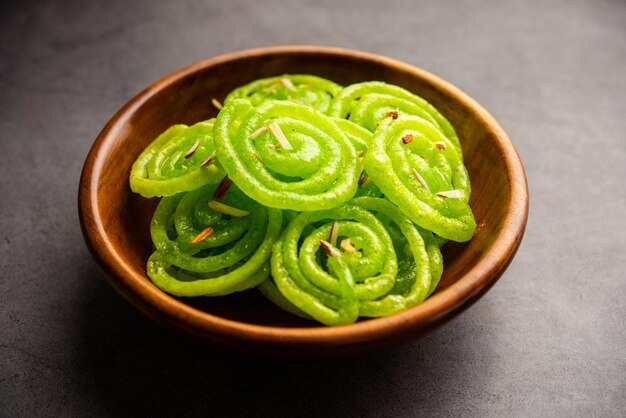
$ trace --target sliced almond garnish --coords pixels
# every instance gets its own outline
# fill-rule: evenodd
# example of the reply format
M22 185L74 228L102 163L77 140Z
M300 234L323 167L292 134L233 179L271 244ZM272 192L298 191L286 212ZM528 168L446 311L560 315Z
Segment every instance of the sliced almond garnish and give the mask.
M225 195L228 189L232 183L232 180L227 176L225 176L217 187L214 193L213 192L213 197L218 198L223 198Z
M350 238L346 238L341 241L340 245L343 250L349 253L354 253L356 252L356 248L352 245L351 240Z
M185 159L187 159L191 157L196 151L198 148L200 144L200 140L198 139L197 139L190 149L187 152L184 156Z
M211 101L212 105L218 110L220 110L224 107L223 106L216 98L212 98Z
M408 144L412 142L413 142L414 138L412 134L407 134L402 137L403 144Z
M358 152L357 150L357 155L358 157L362 157L364 154L364 150L359 150Z
M280 127L276 122L272 122L268 127L272 133L276 138L279 142L282 147L283 148L287 150L292 150L293 148L287 139Z
M214 152L208 156L201 164L200 167L204 168L213 163L214 159L215 161L216 153Z
M389 111L385 116L385 118L390 117L394 120L396 120L399 116L399 115L398 111Z
M249 216L250 212L236 208L230 206L217 201L208 201L208 207L216 212L235 217L242 217Z
M336 248L331 244L327 241L323 240L320 240L320 243L321 247L326 254L330 257L340 256L341 254L337 248Z
M331 245L336 246L338 237L338 223L334 220L331 226L329 237L329 241Z
M202 231L191 240L191 243L195 244L203 241L214 234L214 230L212 227L208 227Z
M297 91L297 90L291 81L292 80L290 80L286 78L282 78L280 81L288 90L293 91Z
M368 183L369 176L364 175L365 171L363 166L361 166L358 182L358 186L361 187Z
M445 142L441 141L438 141L433 144L439 149L442 150L446 150L447 147Z
M451 190L449 191L445 191L437 192L436 195L443 198L463 198L464 196L463 192L459 190Z
M258 153L259 152L253 151L252 150L254 157L255 155L255 157L260 163L264 165L264 162L261 157Z
M423 178L415 168L412 168L413 173L422 186L425 188L428 193L432 193L431 192L427 184Z
M371 181L371 177L367 176L361 176L359 179L358 183L358 187L364 187L368 185Z
M250 139L254 140L264 132L267 131L267 127L265 126L263 126L253 132L250 136Z

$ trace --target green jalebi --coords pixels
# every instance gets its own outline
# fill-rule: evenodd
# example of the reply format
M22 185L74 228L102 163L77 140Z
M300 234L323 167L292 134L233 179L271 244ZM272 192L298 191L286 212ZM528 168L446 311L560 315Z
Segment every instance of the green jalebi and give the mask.
M161 199L151 223L151 236L157 251L149 258L147 272L152 281L163 290L178 296L209 296L222 295L253 287L265 280L270 272L268 262L272 246L278 237L282 223L281 211L263 207L246 196L234 186L230 187L223 198L215 198L216 186L210 185L196 190ZM240 211L237 216L226 214L234 208ZM219 204L213 210L209 205L215 202Z
M389 118L382 122L374 135L364 161L364 166L373 180L389 200L396 204L410 219L423 228L431 231L443 238L462 242L470 240L477 226L468 202L471 188L468 173L462 161L460 150L431 123L417 116L401 116L396 120Z
M259 105L267 100L286 100L312 107L325 114L329 110L332 99L342 90L341 86L329 80L310 75L293 75L285 74L285 75L257 80L236 89L231 92L225 99L225 105L236 99L247 99L255 106Z
M171 196L177 193L196 189L204 185L219 182L224 175L222 170L215 164L214 157L215 149L213 141L213 132L214 118L191 126L181 125L175 125L166 130L143 151L132 166L130 177L131 190L145 197L164 196Z
M400 114L407 115L417 115L437 126L448 139L456 146L460 146L456 132L447 119L433 106L422 98L401 87L377 81L370 81L351 85L343 89L333 100L329 114L335 117L346 118L368 129L372 132L376 131L379 122L387 117L396 117Z
M257 107L252 107L247 100L233 100L220 111L214 131L218 160L231 179L249 196L265 206L277 208L304 211L332 208L351 198L356 193L359 171L355 148L335 122L316 110L302 105L284 101L267 100Z

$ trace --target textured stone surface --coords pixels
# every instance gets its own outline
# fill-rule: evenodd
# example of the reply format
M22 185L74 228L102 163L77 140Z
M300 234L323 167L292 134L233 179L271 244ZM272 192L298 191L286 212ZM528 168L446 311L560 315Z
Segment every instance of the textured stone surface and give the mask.
M153 414L235 416L418 416L621 416L626 410L626 255L626 136L626 2L618 0L560 1L330 1L62 1L1 3L0 57L0 416L109 416ZM76 191L83 160L99 130L119 107L145 86L180 67L217 54L252 47L278 44L328 44L380 53L425 68L459 86L490 110L510 134L524 161L530 185L531 213L526 236L518 255L500 282L472 308L445 326L401 348L371 358L320 364L247 361L190 345L155 326L120 299L98 273L81 239L76 210Z

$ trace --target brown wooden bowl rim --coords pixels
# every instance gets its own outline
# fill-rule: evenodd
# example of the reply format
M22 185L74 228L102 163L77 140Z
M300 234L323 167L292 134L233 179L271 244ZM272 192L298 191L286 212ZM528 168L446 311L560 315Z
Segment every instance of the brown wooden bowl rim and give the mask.
M84 238L92 254L115 289L130 292L130 300L143 302L142 311L166 315L165 322L173 323L196 335L208 334L225 340L253 341L263 344L354 344L370 340L378 340L400 332L432 327L466 308L491 286L500 276L512 259L522 239L528 216L528 192L525 172L518 154L508 136L496 120L479 104L458 88L428 72L405 63L375 54L333 47L292 45L250 49L209 58L181 69L151 85L132 99L117 112L99 134L86 159L81 176L79 190L79 216ZM393 315L341 326L329 327L295 328L258 325L227 319L198 310L161 291L144 276L136 273L124 261L110 240L102 222L98 208L98 190L104 163L118 133L136 110L160 90L207 67L218 66L229 61L272 54L299 54L303 53L333 55L371 61L407 72L425 80L456 99L468 108L492 130L493 138L503 158L511 188L507 213L503 222L503 227L488 249L488 254L456 282L418 305ZM86 225L96 226L89 230Z

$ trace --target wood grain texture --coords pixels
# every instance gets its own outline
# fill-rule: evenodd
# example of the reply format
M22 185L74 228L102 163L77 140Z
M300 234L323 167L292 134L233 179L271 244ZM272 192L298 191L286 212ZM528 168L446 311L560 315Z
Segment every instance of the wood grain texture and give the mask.
M341 356L384 348L425 332L456 315L476 300L496 282L511 261L522 239L528 216L528 190L523 166L508 136L490 114L468 96L448 83L424 71L400 62L372 54L334 48L306 46L288 46L249 50L217 57L186 67L148 87L123 107L104 128L96 140L85 162L79 188L79 215L84 238L94 258L113 287L135 307L160 324L185 336L214 345L249 353L309 357ZM390 317L366 320L350 325L328 328L297 318L278 309L254 290L219 298L175 298L156 288L145 275L146 261L152 250L148 226L158 199L145 199L131 192L128 183L130 167L141 151L161 132L176 122L190 124L217 115L210 99L223 100L232 89L255 79L284 73L307 73L325 77L344 85L360 81L380 80L399 85L423 97L436 107L452 122L462 143L465 161L472 181L471 204L478 226L474 239L464 244L451 243L444 247L444 274L436 292L424 303Z

